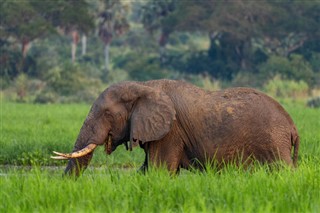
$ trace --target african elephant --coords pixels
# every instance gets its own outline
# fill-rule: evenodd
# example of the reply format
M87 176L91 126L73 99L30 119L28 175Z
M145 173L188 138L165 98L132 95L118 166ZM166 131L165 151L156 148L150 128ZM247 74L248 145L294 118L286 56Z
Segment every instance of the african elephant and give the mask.
M181 168L200 168L208 162L214 162L220 165L231 163L249 165L254 161L269 164L279 161L292 166L296 166L297 162L299 143L299 136L296 128L289 115L280 104L270 97L254 89L248 88L233 88L215 92L206 91L186 82L171 80L156 80L144 82L124 82L113 85L103 91L94 103L80 131L72 153L66 154L55 152L54 159L70 159L64 173L79 175L80 171L84 170L92 157L95 146L104 145L107 153L111 154L119 145L123 144L132 151L132 147L139 146L145 151L146 157L141 169L146 170L149 164L156 166L164 165L171 172L175 173Z

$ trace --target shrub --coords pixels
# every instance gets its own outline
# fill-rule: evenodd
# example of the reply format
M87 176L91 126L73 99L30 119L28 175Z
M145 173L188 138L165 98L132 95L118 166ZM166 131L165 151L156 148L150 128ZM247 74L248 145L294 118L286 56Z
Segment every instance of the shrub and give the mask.
M129 74L127 71L120 69L111 69L108 74L108 83L115 83L128 80L130 79Z
M202 86L205 90L212 91L216 91L221 89L221 86L219 81L211 79L207 76L203 78L202 81Z
M47 90L43 90L40 94L39 93L36 97L34 101L36 103L44 104L51 103L56 103L58 99L58 95L52 91L45 89Z
M314 74L312 68L312 66L300 55L294 54L289 57L289 58L278 56L271 56L268 60L268 61L264 63L258 68L261 76L266 79L271 79L277 75L279 75L284 79L293 80L297 81L302 80L310 85L314 85Z
M307 102L307 106L313 108L320 108L320 96L318 97L316 97L311 99Z
M210 58L206 51L200 51L193 53L186 53L186 52L169 55L165 64L165 66L178 71L190 74L197 74L195 75L207 73L211 75L212 77L223 80L231 80L233 74L237 73L238 67L234 63L230 62L226 62L218 59Z
M46 83L38 79L30 79L26 74L22 73L23 74L20 74L14 79L12 87L8 87L5 92L7 99L14 101L23 102L32 102L38 94L40 94L42 90L46 87Z
M85 66L77 64L66 63L61 66L57 66L52 69L48 71L48 75L46 77L48 83L49 91L47 95L43 94L45 99L46 96L50 98L53 97L50 93L50 91L62 97L57 101L62 102L92 102L98 95L102 89L102 83L98 76L100 72L96 70L92 67Z
M10 85L10 80L7 78L1 76L0 79L0 90L3 90L9 87Z
M1 42L4 40L0 39L0 52L1 52L0 57L0 76L7 79L12 80L18 75L21 70L21 63L22 56L20 52L16 50L10 48L10 47L9 43L5 44L6 45L1 44Z
M308 96L308 84L302 80L298 81L290 80L284 80L278 75L277 75L271 80L269 80L263 89L269 94L274 97L283 98L291 98L295 99L300 98L304 98Z
M127 54L122 57L120 57L116 60L114 61L115 63L115 67L119 68L123 70L126 70L128 74L128 78L132 80L143 81L155 79L166 78L170 78L170 73L168 70L161 67L160 60L158 56L150 54L149 55L145 54L142 54L138 55L134 53L130 53L132 54Z
M28 76L25 74L19 74L15 79L14 83L14 87L15 87L18 99L18 101L23 102L25 101L25 96L26 98L27 92Z
M261 87L263 84L265 79L259 78L259 76L252 73L250 72L242 71L238 73L237 73L231 82L231 86L236 87Z

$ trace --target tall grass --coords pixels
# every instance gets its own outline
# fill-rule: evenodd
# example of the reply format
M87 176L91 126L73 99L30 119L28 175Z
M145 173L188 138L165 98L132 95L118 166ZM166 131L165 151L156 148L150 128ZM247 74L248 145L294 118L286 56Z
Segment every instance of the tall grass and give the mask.
M66 163L62 161L55 161L50 159L53 150L57 151L68 152L72 151L74 143L81 127L90 109L90 105L78 104L64 104L45 105L23 104L5 102L1 102L1 126L0 130L1 134L0 141L0 164L31 165L35 164L46 165L56 164L60 165ZM117 152L108 157L108 164L117 165L126 162L131 165L133 161L133 158L137 158L139 163L143 161L142 151L137 149L129 156L123 147L118 147ZM105 162L105 155L102 147L99 147L93 159L93 164L100 164Z
M71 144L75 139L77 132L81 126L81 122L85 116L85 112L88 111L88 106L82 105L68 105L67 107L63 105L34 105L28 104L6 103L7 102L1 104L1 139L0 143L2 148L0 151L0 161L2 164L25 163L32 158L36 160L45 160L50 150L61 148L66 150L72 148Z

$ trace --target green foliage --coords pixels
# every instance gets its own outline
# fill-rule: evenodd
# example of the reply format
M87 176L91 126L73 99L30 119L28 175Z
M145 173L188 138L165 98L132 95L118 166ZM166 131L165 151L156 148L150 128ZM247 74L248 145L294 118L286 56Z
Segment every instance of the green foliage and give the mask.
M314 71L315 72L320 73L320 53L317 53L315 52L311 54L311 58L310 63ZM320 46L319 44L319 48L320 50Z
M0 49L1 54L0 57L0 65L1 69L0 70L0 74L1 78L8 82L14 78L18 75L20 66L19 63L16 62L21 61L21 53L16 50L10 48L7 42L2 43L3 42L0 38L0 44L1 42Z
M28 152L23 152L21 156L20 156L12 162L14 165L33 166L41 166L50 165L50 159L40 150L34 150L36 151Z
M10 1L6 0L1 2L0 10L0 14L1 24L0 33L4 36L8 37L12 37L21 43L28 42L33 40L44 35L53 31L54 30L51 24L45 20L45 18L41 16L38 12L45 12L43 11L38 11L33 7L32 2L28 1Z
M102 89L102 85L101 80L96 76L100 73L92 67L80 65L81 64L75 64L67 63L63 65L55 67L49 71L46 77L48 84L47 86L55 93L61 96L71 97L70 101L78 101L91 102L98 96Z
M39 75L35 76L32 74L40 74L35 70L37 58L30 57L27 53L33 42L37 39L42 39L58 33L68 33L72 30L77 30L87 34L93 27L93 17L89 14L87 4L84 0L72 1L53 1L49 0L35 1L29 1L25 0L19 1L13 1L5 0L0 2L0 51L4 53L4 54L0 56L1 71L7 79L11 80L20 73L24 72L31 76L39 78Z
M272 56L264 63L259 67L259 71L262 76L267 79L273 78L275 75L279 75L283 78L286 79L290 79L298 81L301 80L306 82L310 85L312 86L314 82L314 74L311 65L300 55L291 55L290 58L283 57L277 56Z
M246 2L242 0L228 4L217 1L198 1L192 0L185 2L175 0L125 1L121 0L69 1L11 1L5 0L0 3L0 59L1 89L5 89L4 94L11 96L10 100L44 103L81 101L92 102L100 90L101 81L108 84L126 80L146 80L162 78L182 78L202 86L205 80L200 77L206 75L210 79L216 79L232 86L251 86L260 88L275 76L279 74L283 80L305 81L311 89L320 85L319 58L320 49L319 36L319 2L285 1L281 2L259 1ZM86 54L81 51L82 43L69 35L75 30L80 37L86 34L87 42ZM18 87L17 82L21 73L27 74L26 87L17 94ZM71 42L77 45L76 64L71 65ZM110 48L110 60L105 60L103 53L104 47L112 41ZM33 90L34 81L40 81L46 86ZM107 73L105 69L107 61L111 62Z
M49 89L46 88L37 95L34 101L36 103L42 104L55 103L57 102L59 98L57 94Z
M309 90L308 84L301 80L297 82L298 81L290 80L284 80L280 78L282 77L276 76L272 79L273 80L268 81L264 87L264 90L269 94L274 97L283 98L295 98L293 99L302 98L306 98L308 95L308 88Z
M170 13L174 12L176 8L177 1L175 0L151 0L144 4L141 8L141 21L145 28L146 29L150 32L152 32L160 28L163 21L167 21L165 19L169 17L170 17ZM165 31L170 32L168 24L162 27L167 29L165 29Z
M86 2L82 0L74 1L60 1L54 2L50 0L36 1L10 1L6 0L1 2L0 13L1 24L0 33L7 37L12 37L21 43L28 42L40 37L56 32L56 26L66 30L77 29L83 32L88 32L93 26L93 21L92 17L88 12L88 6ZM15 14L21 14L18 16Z
M138 55L134 53L132 53L123 56L114 61L116 67L118 67L123 70L127 70L130 79L134 80L143 81L155 79L166 78L170 78L171 73L167 70L162 68L160 62L159 58L155 55L151 54L148 55L144 54L140 54Z
M222 60L213 60L208 56L207 52L201 51L189 54L184 52L180 53L170 54L166 57L166 61L164 64L164 66L174 70L182 73L186 73L195 75L204 74L204 75L209 74L211 77L222 80L231 80L233 72L236 73L235 68L232 63L226 63Z
M237 87L248 87L259 88L265 83L266 79L261 78L260 76L247 71L241 71L237 73L232 80L230 86Z
M203 84L202 88L209 91L216 91L221 90L221 86L219 81L216 81L211 79L207 76L203 78Z
M12 87L8 87L5 91L4 94L6 98L12 101L25 102L32 102L36 96L42 92L46 85L46 83L40 80L36 79L32 79L28 77L28 75L21 73L23 74L20 74L14 79Z
M15 80L15 86L18 98L19 101L23 102L26 95L27 91L28 78L27 75L23 74L20 74Z
M130 79L129 74L127 71L120 69L114 69L110 70L107 77L109 78L107 79L110 84L115 83L122 82L120 81L125 81Z

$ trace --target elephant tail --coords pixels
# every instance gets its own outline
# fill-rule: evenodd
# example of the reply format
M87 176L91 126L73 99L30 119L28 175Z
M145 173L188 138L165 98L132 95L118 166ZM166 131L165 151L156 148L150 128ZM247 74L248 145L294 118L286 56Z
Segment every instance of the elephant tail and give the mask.
M300 142L299 134L298 136L297 131L295 131L295 132L291 134L291 142L294 149L293 154L293 163L294 167L297 167L298 154Z

